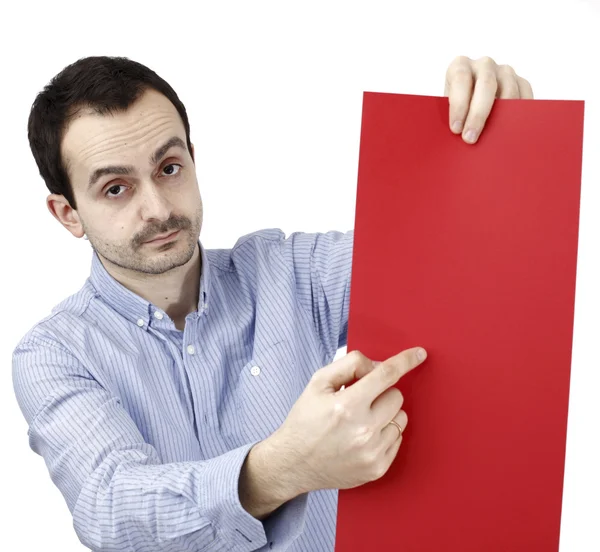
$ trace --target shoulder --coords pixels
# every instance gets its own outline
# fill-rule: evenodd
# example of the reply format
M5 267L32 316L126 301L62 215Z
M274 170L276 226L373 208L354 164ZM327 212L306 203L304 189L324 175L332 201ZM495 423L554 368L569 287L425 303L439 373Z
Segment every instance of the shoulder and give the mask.
M277 250L277 244L282 243L285 239L285 233L279 229L263 229L245 235L239 238L231 249L206 249L206 255L208 260L213 267L225 272L236 272L254 267Z
M83 322L83 318L96 294L94 288L87 280L80 290L66 298L52 308L51 312L46 316L31 326L18 342L15 348L15 352L27 345L34 345L47 346L66 349L60 335L67 335Z

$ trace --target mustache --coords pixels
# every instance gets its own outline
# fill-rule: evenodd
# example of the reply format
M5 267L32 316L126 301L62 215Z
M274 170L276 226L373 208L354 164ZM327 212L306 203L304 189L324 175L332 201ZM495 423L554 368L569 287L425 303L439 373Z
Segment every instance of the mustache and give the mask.
M184 230L189 229L192 225L191 220L183 216L172 216L165 222L157 224L152 224L134 236L132 241L135 248L140 247L143 243L152 239L158 235L179 230Z

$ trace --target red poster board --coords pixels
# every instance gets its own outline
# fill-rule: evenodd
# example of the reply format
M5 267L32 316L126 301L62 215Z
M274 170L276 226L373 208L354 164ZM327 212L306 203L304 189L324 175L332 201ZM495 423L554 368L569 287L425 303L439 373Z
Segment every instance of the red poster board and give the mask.
M365 93L363 105L348 346L348 351L357 349L378 361L419 344L428 350L428 361L399 382L409 420L401 450L389 472L380 481L340 493L336 551L467 552L557 552L559 542L573 328L581 173L584 103L579 101L497 100L478 144L468 145L448 130L448 98Z

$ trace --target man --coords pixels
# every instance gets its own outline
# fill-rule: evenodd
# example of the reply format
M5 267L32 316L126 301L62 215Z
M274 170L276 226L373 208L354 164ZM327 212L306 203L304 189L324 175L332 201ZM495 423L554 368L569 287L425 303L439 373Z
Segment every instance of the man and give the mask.
M171 87L150 69L124 58L91 57L64 68L36 98L28 123L31 149L50 193L46 203L53 216L78 239L86 235L93 248L91 275L81 290L55 307L52 314L34 326L17 345L13 358L15 394L28 422L31 448L44 457L52 478L67 500L80 541L95 551L333 550L338 489L352 488L382 477L398 453L407 419L395 382L425 359L425 351L417 346L379 364L354 351L332 364L336 351L346 342L353 233L293 234L287 238L279 230L264 230L241 238L231 250L205 250L201 245L202 203L194 168L194 152L185 108ZM532 98L531 86L508 66L498 66L490 59L457 58L448 69L446 87L450 100L450 128L469 142L476 142L496 97Z

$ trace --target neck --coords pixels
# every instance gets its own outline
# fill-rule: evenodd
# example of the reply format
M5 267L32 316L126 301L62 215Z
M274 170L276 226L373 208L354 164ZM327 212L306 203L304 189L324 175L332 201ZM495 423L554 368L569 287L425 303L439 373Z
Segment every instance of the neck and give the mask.
M103 263L108 273L125 287L150 302L163 311L174 321L177 328L182 329L185 323L185 318L188 314L197 310L199 298L199 281L202 267L199 247L197 244L192 257L185 265L174 268L163 274L146 274L122 268L101 257Z

